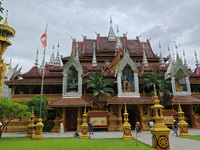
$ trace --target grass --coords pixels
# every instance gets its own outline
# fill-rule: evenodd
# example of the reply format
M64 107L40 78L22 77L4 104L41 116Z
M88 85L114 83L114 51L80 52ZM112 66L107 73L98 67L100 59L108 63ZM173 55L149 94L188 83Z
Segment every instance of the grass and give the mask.
M136 142L133 138L133 140L113 139L90 139L70 138L51 138L40 140L35 140L24 138L0 138L0 146L2 150L13 150L18 149L23 150L27 149L30 150L59 150L63 149L72 150L124 150L122 149L129 150L149 150L153 148L149 145L145 144L138 141L138 145L136 147Z
M193 135L189 137L184 137L186 138L194 140L200 141L200 135Z

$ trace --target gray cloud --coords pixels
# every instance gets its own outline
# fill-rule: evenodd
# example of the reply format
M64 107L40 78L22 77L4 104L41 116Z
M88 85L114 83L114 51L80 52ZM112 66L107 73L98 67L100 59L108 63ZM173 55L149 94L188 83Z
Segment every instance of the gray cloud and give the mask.
M57 1L53 0L44 1L38 0L7 0L3 2L3 7L9 10L8 23L16 29L16 37L12 39L13 45L8 48L4 56L7 63L12 55L13 59L13 65L19 63L20 66L23 65L23 72L28 71L34 64L36 51L39 46L40 51L39 62L42 62L42 57L43 49L40 41L40 37L45 29L46 23L48 23L48 44L46 56L46 61L49 61L54 42L56 46L59 38L60 44L60 53L64 56L70 55L71 47L71 36L80 41L82 40L81 34L85 35L89 38L96 38L95 31L100 32L102 36L106 36L108 34L109 26L109 21L110 15L112 15L113 21L113 26L116 32L116 26L119 25L120 35L128 31L128 38L132 39L141 34L141 40L144 41L148 38L151 38L151 44L155 53L159 54L158 45L159 41L161 42L163 55L166 57L168 55L167 48L169 43L171 48L174 48L174 41L178 42L178 50L182 56L183 48L186 54L188 64L194 68L195 61L194 58L194 50L195 48L200 59L200 44L199 37L200 31L198 15L200 12L200 1L196 0L191 1L189 0L170 0L156 0L152 1L146 0L141 1L133 0L128 0L124 1L118 0L111 0L107 1L103 0L61 0Z

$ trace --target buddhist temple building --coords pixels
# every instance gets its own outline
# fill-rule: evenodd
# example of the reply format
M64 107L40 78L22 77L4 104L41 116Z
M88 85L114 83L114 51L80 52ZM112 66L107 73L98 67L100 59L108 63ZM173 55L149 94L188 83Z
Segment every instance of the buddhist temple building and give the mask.
M82 41L73 40L71 52L70 56L60 58L59 51L59 44L58 42L56 57L54 53L55 49L53 45L53 51L49 63L38 65L38 53L37 51L35 63L28 72L20 74L20 78L15 78L6 82L7 86L12 89L11 100L15 102L23 103L35 96L40 94L41 90L42 76L41 68L45 66L44 81L44 95L48 101L48 111L55 114L55 118L48 118L54 121L55 125L51 131L54 132L59 132L58 129L59 122L63 121L65 131L81 131L82 117L85 105L89 116L91 113L93 117L106 116L107 119L98 124L105 124L106 128L111 131L122 131L123 116L124 110L124 103L126 103L129 120L132 129L134 129L136 120L139 119L144 130L149 130L148 123L152 118L152 112L151 108L155 103L147 88L143 88L144 82L140 81L144 72L161 72L165 73L164 79L170 82L170 90L172 94L170 96L164 97L163 101L164 109L170 109L175 115L174 111L178 111L179 101L184 112L190 127L196 127L200 128L200 112L199 108L200 100L197 96L200 92L200 67L196 56L196 68L193 73L187 66L186 59L183 63L177 52L176 61L170 54L166 57L162 57L162 51L160 45L160 57L154 53L149 40L141 41L138 36L134 39L128 39L127 35L120 36L118 27L115 34L112 25L112 18L107 36L103 36L98 33L95 39L87 39L85 36ZM113 85L114 93L111 93L111 97L101 96L101 102L95 97L93 97L93 93L87 87L86 79L98 71L102 71L100 75L110 80ZM26 130L26 127L21 127L20 131Z

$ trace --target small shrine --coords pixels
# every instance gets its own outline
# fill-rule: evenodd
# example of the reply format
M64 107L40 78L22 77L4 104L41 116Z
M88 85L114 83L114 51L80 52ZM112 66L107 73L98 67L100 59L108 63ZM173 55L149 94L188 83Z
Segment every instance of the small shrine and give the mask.
M128 116L130 114L127 113L126 102L125 104L124 115L123 113L124 117L123 130L123 139L126 140L131 140L132 139L131 132L131 126L128 121L129 121Z
M184 114L184 112L182 111L180 103L179 104L179 108L178 115L179 123L178 121L179 131L180 131L179 134L180 137L190 137L190 134L188 132L188 123L183 119L185 119Z

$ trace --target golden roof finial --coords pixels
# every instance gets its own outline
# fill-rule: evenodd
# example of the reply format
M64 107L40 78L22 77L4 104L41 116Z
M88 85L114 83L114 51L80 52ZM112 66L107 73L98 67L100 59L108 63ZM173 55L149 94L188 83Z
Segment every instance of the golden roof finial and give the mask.
M155 98L157 96L156 87L154 83L154 92Z
M84 114L86 114L86 103L85 105Z
M127 113L126 102L125 103L125 113Z
M181 109L180 100L179 102L179 112L182 112L182 107Z
M159 104L160 101L159 101L156 90L156 85L154 83L154 100L155 104Z
M8 18L8 10L6 10L6 18L3 24L8 25L7 16Z

